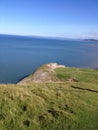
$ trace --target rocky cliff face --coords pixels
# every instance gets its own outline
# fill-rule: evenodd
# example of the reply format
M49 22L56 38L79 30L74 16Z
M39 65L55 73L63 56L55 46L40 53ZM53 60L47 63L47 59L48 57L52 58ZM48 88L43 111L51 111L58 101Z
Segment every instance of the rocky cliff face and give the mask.
M56 63L49 63L51 64L46 64L42 66L34 72L34 73L20 81L18 84L22 84L36 82L46 82L57 81L57 78L54 70L57 68L65 68L65 66L63 65L59 65Z

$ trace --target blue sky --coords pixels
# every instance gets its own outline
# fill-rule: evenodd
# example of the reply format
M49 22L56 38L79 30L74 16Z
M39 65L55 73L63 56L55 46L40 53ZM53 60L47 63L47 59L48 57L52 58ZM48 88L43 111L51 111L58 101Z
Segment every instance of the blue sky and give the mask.
M57 37L80 38L98 38L98 0L0 0L0 33L3 34L8 34L27 35L47 36Z

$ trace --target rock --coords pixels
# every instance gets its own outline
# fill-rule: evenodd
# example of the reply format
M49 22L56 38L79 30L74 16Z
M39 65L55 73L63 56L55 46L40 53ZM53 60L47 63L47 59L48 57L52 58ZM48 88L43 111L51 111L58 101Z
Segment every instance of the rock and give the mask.
M19 82L18 83L18 84L22 84L34 82L50 82L58 80L54 70L57 68L65 68L65 66L63 65L59 65L56 63L49 63L51 64L46 64L42 66L38 69L31 75L25 78Z
M65 66L63 65L59 65L56 63L51 63L46 65L51 68L53 70L57 68L65 68Z

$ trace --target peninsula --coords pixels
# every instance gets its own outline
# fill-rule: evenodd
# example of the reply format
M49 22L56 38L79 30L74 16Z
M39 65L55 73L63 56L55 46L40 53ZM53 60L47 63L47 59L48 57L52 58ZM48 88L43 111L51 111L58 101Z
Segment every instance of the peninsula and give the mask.
M98 74L98 70L87 69L77 68L72 68L61 65L59 65L55 63L51 63L42 66L35 71L34 73L20 81L16 84L1 84L0 87L0 130L55 130L87 130L85 129L92 130L97 130L98 128Z

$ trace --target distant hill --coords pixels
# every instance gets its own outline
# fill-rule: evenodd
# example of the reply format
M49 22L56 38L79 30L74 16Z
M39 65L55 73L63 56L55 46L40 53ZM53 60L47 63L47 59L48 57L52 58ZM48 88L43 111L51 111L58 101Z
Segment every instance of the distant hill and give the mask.
M98 39L84 39L84 41L89 41L94 42L98 42Z
M20 81L18 84L1 84L0 87L0 130L98 130L98 70L86 69L74 68L66 67L62 65L59 65L55 63L50 63L52 64L47 64L42 66L35 71L34 73Z

